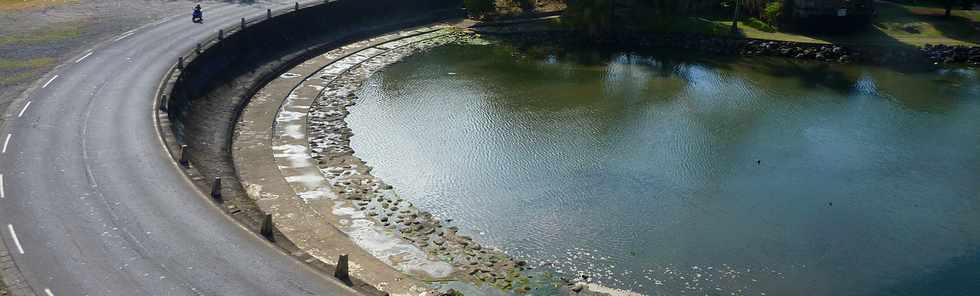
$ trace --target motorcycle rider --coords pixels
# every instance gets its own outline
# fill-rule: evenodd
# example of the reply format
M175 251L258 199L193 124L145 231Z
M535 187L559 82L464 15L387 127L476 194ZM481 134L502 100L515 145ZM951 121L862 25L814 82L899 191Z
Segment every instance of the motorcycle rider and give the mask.
M203 14L202 9L200 5L196 5L192 13L192 22L199 23L203 23Z

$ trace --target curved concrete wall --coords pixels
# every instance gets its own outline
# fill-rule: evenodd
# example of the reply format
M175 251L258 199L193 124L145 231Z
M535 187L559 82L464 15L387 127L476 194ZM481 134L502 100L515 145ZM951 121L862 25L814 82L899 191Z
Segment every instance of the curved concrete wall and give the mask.
M175 81L168 85L163 94L169 96L162 107L167 109L174 133L178 140L184 137L183 120L196 99L207 95L216 89L227 86L237 78L270 64L277 64L276 69L263 69L273 77L277 69L283 69L344 41L380 31L420 23L448 13L458 13L462 0L340 0L332 2L325 2L291 11L266 19L262 17L247 24L244 29L234 28L235 32L223 34L223 38L204 45L203 50L184 62ZM250 89L243 93L249 96L268 79L264 81L253 81L255 85L232 87L245 87Z

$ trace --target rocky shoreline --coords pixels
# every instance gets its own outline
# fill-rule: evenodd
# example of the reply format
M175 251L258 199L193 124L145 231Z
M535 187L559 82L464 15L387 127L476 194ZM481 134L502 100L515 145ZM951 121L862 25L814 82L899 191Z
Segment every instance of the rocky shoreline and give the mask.
M859 63L881 65L907 65L924 64L980 67L980 46L927 45L923 47L905 46L889 46L846 44L824 44L741 38L719 37L693 34L634 34L614 42L610 41L607 45L626 48L662 48L692 50L706 53L730 56L767 56L835 63ZM513 25L509 30L479 31L483 34L498 35L504 38L524 42L536 42L577 44L594 43L590 40L583 40L581 35L562 30L551 30L539 31L533 26L523 30L523 25Z
M356 99L353 94L370 75L386 66L412 54L445 44L469 38L469 34L456 32L439 40L423 41L407 47L392 49L358 65L351 67L336 75L311 107L308 124L311 153L322 173L331 185L331 190L340 197L335 206L335 214L348 216L354 219L365 219L384 229L386 233L410 243L430 256L451 264L455 271L453 276L458 279L479 284L489 284L495 287L520 293L528 291L528 279L522 272L527 268L526 262L513 259L498 249L483 246L469 237L459 233L457 228L445 224L451 220L444 220L416 207L412 203L397 195L391 186L371 174L371 167L355 155L349 141L353 134L345 120Z

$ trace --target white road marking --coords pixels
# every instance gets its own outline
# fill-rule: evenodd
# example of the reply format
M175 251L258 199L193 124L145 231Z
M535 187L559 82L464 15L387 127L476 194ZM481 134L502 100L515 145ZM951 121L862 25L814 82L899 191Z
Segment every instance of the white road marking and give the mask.
M94 51L90 51L90 52L83 56L74 62L77 63L75 64L79 63L85 59L90 56L94 53Z
M53 77L42 86L42 88L45 88L57 78L58 78L58 75L54 75Z
M0 154L6 153L7 147L12 136L12 134L8 133L6 138L3 144L2 149L1 151L0 149Z
M25 253L21 244L12 225L8 223L8 229L13 240L20 254L25 254Z
M3 179L3 175L1 173L0 176L0 198L5 198L4 185Z
M31 102L32 101L28 101L19 113L18 116L18 118L22 116L28 108L30 106Z
M47 296L54 296L54 295L50 289L46 288L45 287L44 291Z
M114 39L114 42L116 42L126 38L134 34L136 32L129 31L131 32L127 32L120 36Z

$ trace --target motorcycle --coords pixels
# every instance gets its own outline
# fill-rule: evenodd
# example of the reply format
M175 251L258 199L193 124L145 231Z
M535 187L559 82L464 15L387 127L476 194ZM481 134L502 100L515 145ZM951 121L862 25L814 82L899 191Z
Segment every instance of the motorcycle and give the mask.
M200 6L196 6L192 14L192 22L197 23L203 23L203 13L201 10Z

